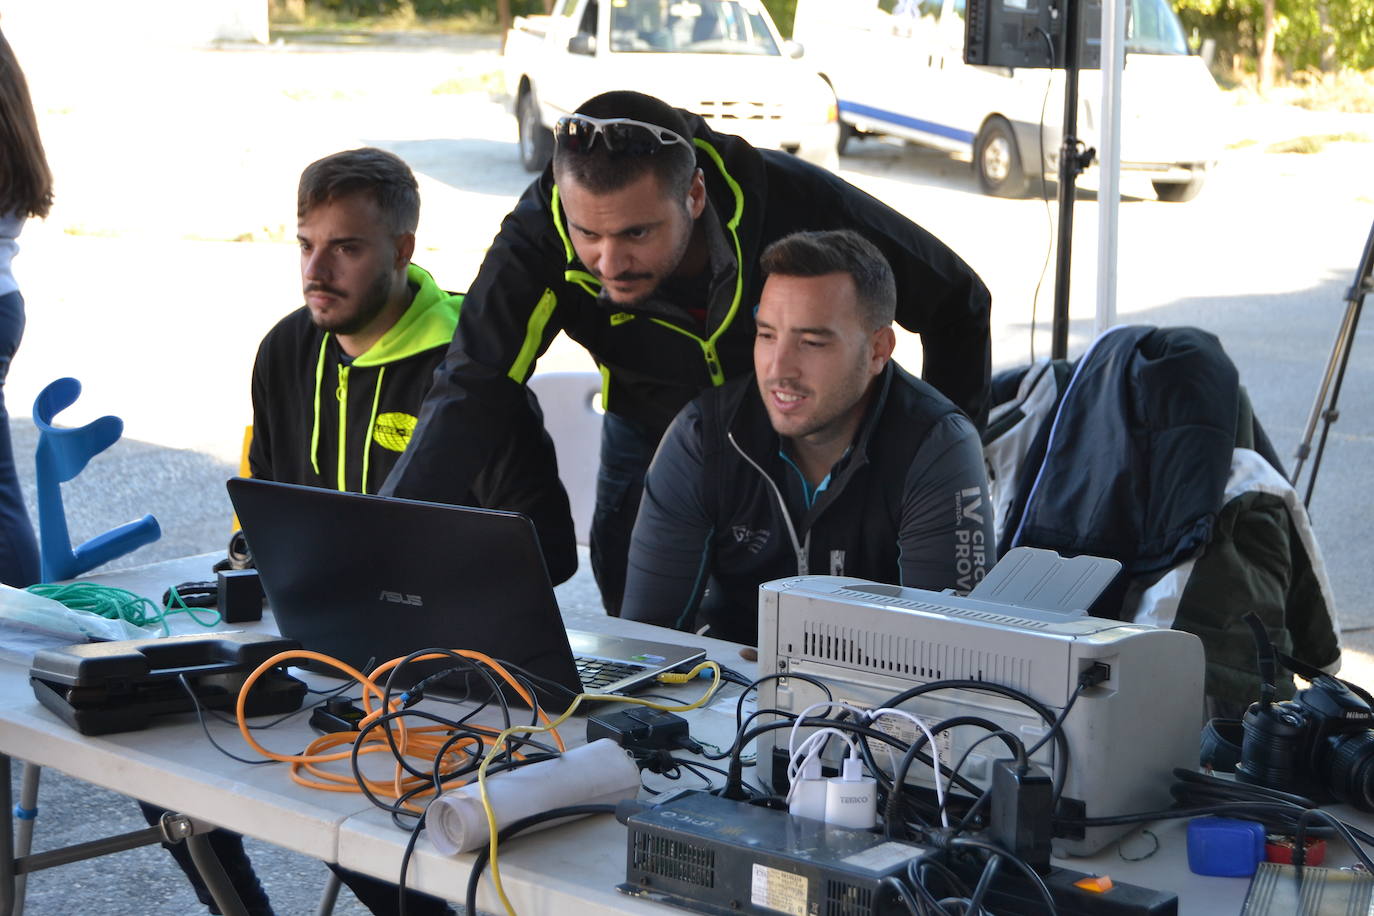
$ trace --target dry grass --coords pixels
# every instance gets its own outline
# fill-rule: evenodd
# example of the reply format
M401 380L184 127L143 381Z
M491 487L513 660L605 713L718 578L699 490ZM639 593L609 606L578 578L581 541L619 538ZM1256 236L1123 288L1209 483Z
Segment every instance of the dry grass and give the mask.
M1359 113L1374 113L1374 71L1362 73L1347 71L1337 74L1304 73L1295 75L1292 85L1300 91L1300 95L1291 103L1312 110L1326 110Z
M1279 83L1263 94L1258 91L1253 74L1246 74L1239 78L1231 78L1233 74L1214 75L1230 97L1240 104L1255 102L1276 102L1309 110L1351 113L1374 113L1374 70L1366 72L1346 71L1334 74L1324 74L1317 71L1303 71L1286 78L1281 77Z
M438 17L418 17L406 6L387 16L350 17L315 7L307 7L306 17L299 22L274 19L271 23L271 37L297 41L307 40L335 42L351 39L384 42L397 33L424 32L446 34L490 33L499 31L494 14L488 12Z
M504 78L499 68L483 71L477 71L444 81L431 89L431 94L438 95L464 94L474 92L498 92L504 90Z
M1265 150L1269 153L1287 153L1310 154L1319 153L1329 144L1335 142L1348 142L1367 143L1371 141L1370 137L1361 133L1347 132L1339 134L1306 135L1271 144Z

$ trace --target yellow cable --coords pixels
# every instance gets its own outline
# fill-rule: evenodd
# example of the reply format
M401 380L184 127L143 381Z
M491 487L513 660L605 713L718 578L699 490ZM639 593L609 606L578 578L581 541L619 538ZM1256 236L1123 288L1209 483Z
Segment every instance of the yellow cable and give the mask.
M290 764L292 779L302 785L326 791L361 792L361 788L351 772L346 776L319 768L319 764L351 758L358 735L352 731L324 735L310 743L303 754L287 755L267 750L254 738L247 725L245 711L247 694L262 674L289 659L308 659L327 664L348 675L361 685L365 715L358 725L364 727L383 715L403 708L395 699L385 707L385 690L375 680L407 659L399 658L386 662L368 676L342 661L311 650L290 650L271 656L249 675L239 691L235 710L240 733L249 746L266 758ZM544 725L515 725L500 731L480 763L476 777L489 831L489 863L493 884L508 915L516 916L500 878L498 855L498 830L486 783L487 768L514 734L551 734L560 752L567 749L556 728L572 716L584 700L638 705L669 712L682 712L700 708L714 696L721 683L721 669L715 661L705 660L685 674L662 674L657 679L663 683L688 683L708 667L712 672L712 683L700 698L688 704L667 704L629 696L578 693L564 712L551 721L526 690L500 663L482 653L469 650L452 650L455 654L478 661L499 674L530 707L537 708ZM429 736L449 731L441 725L407 728L402 720L397 719L397 749L402 755L421 756L441 770L443 760L473 756L459 744L449 748L442 760L433 760L447 737L437 740ZM398 760L395 776L389 783L365 778L362 783L374 794L399 799L411 790L432 782L407 773ZM357 748L358 755L391 751L390 744L383 734ZM450 657L437 651L409 660L415 662ZM468 724L472 730L489 734L494 730ZM404 804L417 812L425 809L408 801ZM346 744L350 750L333 752L329 749ZM311 781L300 775L302 770L320 781ZM412 796L424 798L433 791Z
M495 813L487 790L486 775L488 766L511 735L516 733L535 734L553 730L571 716L584 700L614 702L645 706L662 711L681 712L698 708L710 700L721 683L721 671L717 662L706 660L681 677L684 683L696 677L699 672L708 667L713 671L712 684L700 698L690 704L674 705L660 703L629 696L582 694L576 696L567 710L552 722L544 726L515 725L507 728L498 735L478 768L477 781L489 831L489 864L493 885L508 915L517 916L505 892L500 875L498 859L498 830Z

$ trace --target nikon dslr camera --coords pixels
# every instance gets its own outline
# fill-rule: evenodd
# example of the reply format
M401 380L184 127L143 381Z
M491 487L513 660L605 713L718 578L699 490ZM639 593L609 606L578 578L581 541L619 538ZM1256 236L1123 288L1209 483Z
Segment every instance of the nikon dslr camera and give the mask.
M1364 811L1374 811L1374 699L1365 690L1328 674L1320 674L1291 701L1252 703L1243 718L1243 740L1237 777L1240 781L1305 796L1317 802L1339 801Z

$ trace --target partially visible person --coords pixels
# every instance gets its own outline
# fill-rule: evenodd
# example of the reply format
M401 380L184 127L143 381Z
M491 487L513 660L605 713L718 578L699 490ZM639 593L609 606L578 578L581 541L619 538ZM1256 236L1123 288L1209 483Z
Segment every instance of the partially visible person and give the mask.
M391 152L364 148L333 154L310 165L302 174L298 198L298 232L304 305L281 320L262 340L252 374L253 434L248 461L254 478L375 494L409 444L426 391L455 331L464 296L443 291L427 271L411 262L419 211L418 187L408 166ZM539 534L550 579L557 585L572 576L578 560L567 494L558 477L555 452L534 396L525 388L519 401L508 405L508 431L466 493L451 500L462 504L523 512L532 519Z
M39 553L34 531L23 500L14 459L8 415L3 401L3 387L12 360L20 344L25 324L25 304L10 266L18 248L17 239L27 217L46 218L53 200L53 182L38 128L26 80L11 48L0 29L0 582L18 589L38 582L41 574Z
M648 470L630 548L623 616L751 645L757 643L757 586L772 579L809 574L845 575L921 588L970 590L992 564L993 532L981 443L974 423L943 395L893 362L896 289L891 268L879 249L852 230L796 233L769 245L760 259L765 282L755 317L754 373L703 393L683 409L670 426Z

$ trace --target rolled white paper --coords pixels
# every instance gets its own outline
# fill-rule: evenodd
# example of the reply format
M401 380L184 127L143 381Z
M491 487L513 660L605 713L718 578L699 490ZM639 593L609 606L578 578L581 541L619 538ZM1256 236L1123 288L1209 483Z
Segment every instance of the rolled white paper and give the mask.
M488 795L499 830L520 819L547 810L577 804L613 803L636 796L640 787L639 767L626 751L609 739L603 738L568 751L557 758L499 773L486 779ZM489 842L490 834L479 787L475 782L446 792L429 803L425 830L437 850L445 856L470 851ZM573 818L563 818L529 828L535 830L565 822Z

